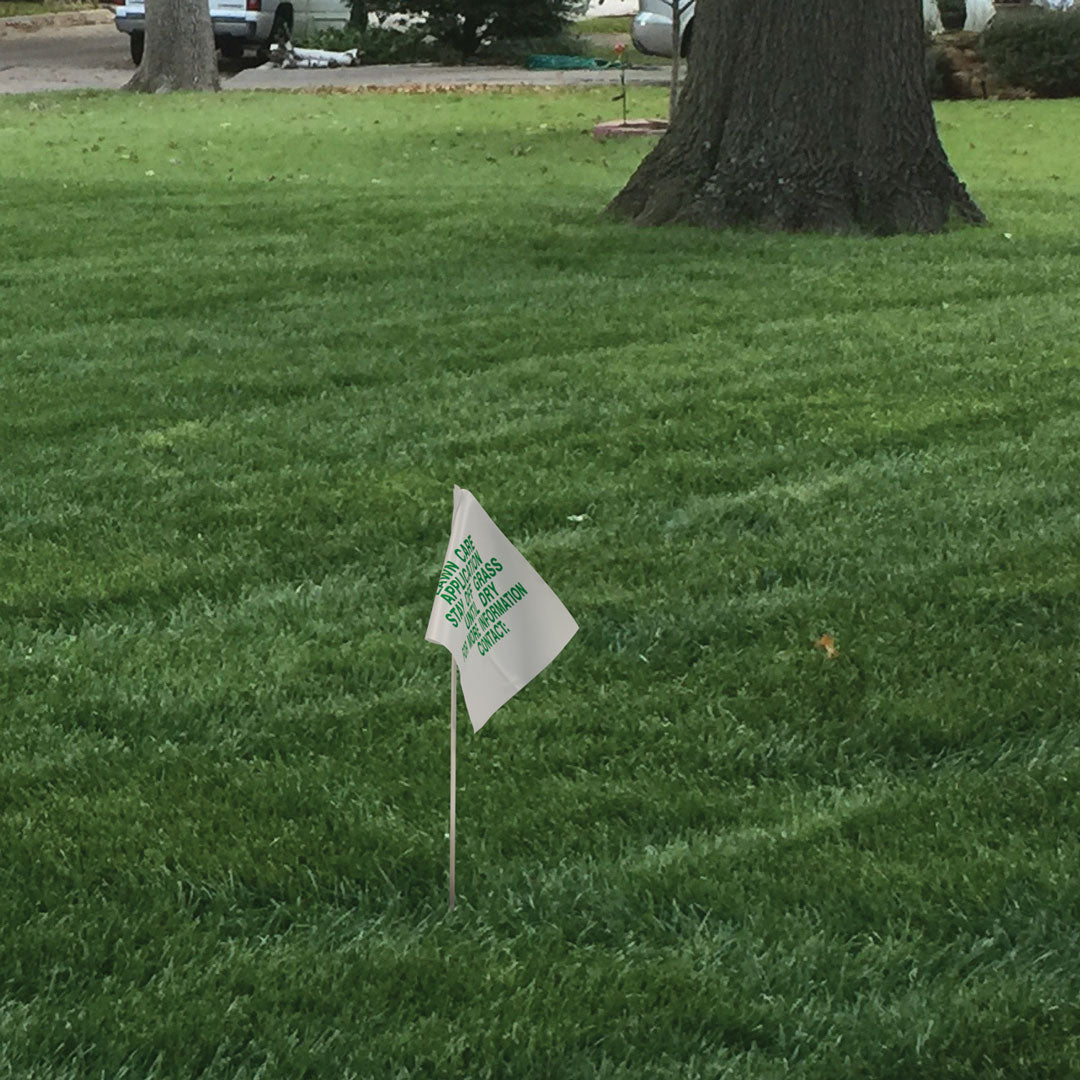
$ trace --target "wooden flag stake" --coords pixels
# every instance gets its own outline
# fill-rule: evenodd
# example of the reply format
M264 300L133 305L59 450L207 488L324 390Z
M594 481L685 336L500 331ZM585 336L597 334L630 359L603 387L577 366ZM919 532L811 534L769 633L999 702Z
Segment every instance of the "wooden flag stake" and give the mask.
M449 826L449 910L453 910L455 905L455 851L456 829L456 739L457 721L456 717L457 697L457 671L456 660L451 654L451 694L450 717L450 803Z

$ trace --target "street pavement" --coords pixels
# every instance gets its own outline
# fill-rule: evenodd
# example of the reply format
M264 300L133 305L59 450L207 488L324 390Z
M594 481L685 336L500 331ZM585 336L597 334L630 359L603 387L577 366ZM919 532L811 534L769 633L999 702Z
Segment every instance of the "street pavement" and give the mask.
M110 12L91 11L84 13L69 13L65 19L38 16L0 20L0 93L19 93L74 89L119 89L130 77L133 70L126 36L115 30Z
M0 94L83 89L120 89L133 73L126 36L116 31L110 12L104 10L49 17L38 16L0 20ZM522 68L469 66L447 67L427 64L362 66L355 68L289 70L248 63L222 64L223 90L310 90L319 88L348 89L424 86L503 85L569 86L614 85L619 81L617 70L529 71ZM625 76L630 84L665 85L669 76L666 64L650 69L629 69ZM591 5L590 11L604 16L637 10L633 0L607 0Z

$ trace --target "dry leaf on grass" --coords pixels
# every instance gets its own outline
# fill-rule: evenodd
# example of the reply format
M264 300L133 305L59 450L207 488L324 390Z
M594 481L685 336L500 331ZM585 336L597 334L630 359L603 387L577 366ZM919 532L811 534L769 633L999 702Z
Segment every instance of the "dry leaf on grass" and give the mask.
M838 657L839 651L835 644L835 640L832 635L826 634L822 634L813 644L814 646L822 649L825 653L828 659L834 659Z

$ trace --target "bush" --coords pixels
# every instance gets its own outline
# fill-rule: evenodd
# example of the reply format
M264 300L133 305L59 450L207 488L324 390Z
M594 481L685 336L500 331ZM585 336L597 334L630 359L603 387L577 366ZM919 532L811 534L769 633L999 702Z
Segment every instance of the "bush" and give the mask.
M574 34L565 32L551 37L537 38L519 38L497 39L483 45L476 55L477 60L484 63L524 65L529 56L535 54L554 54L580 56L588 55L590 51L589 43Z
M460 59L460 55L449 46L434 40L423 25L401 25L400 18L396 23L384 24L372 22L366 29L351 25L338 29L326 29L297 42L301 46L337 51L360 48L364 64L402 64L423 62L452 63ZM589 50L588 43L572 33L565 31L552 37L495 39L483 42L475 56L478 61L493 64L524 64L529 55L537 53L555 53L567 55L586 55Z
M994 77L1005 84L1026 88L1041 97L1066 97L1080 94L1080 10L1064 12L1046 12L1013 19L995 20L982 35L982 52Z
M580 7L580 0L381 0L380 10L417 17L423 31L454 50L463 59L471 59L484 47L499 41L557 36Z
M401 64L423 62L445 62L448 58L448 50L432 40L425 30L419 27L395 28L372 24L364 29L354 26L323 30L298 43L308 47L339 51L360 47L364 64Z

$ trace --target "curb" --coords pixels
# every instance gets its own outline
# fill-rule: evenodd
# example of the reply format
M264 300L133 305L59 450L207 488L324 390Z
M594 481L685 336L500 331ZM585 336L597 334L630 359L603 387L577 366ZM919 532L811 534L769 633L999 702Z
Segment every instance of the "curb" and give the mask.
M480 84L491 89L524 87L568 88L591 87L618 89L618 72L611 70L531 71L521 68L476 66L402 65L376 65L330 69L280 69L267 64L239 72L223 84L223 89L345 93L366 91L406 93L463 91L472 93ZM658 76L648 71L627 72L627 84L635 86L653 85L666 87L671 79L663 69Z
M60 12L37 15L11 16L0 20L0 38L10 33L32 33L44 29L52 29L112 22L113 14L111 7L78 11Z

